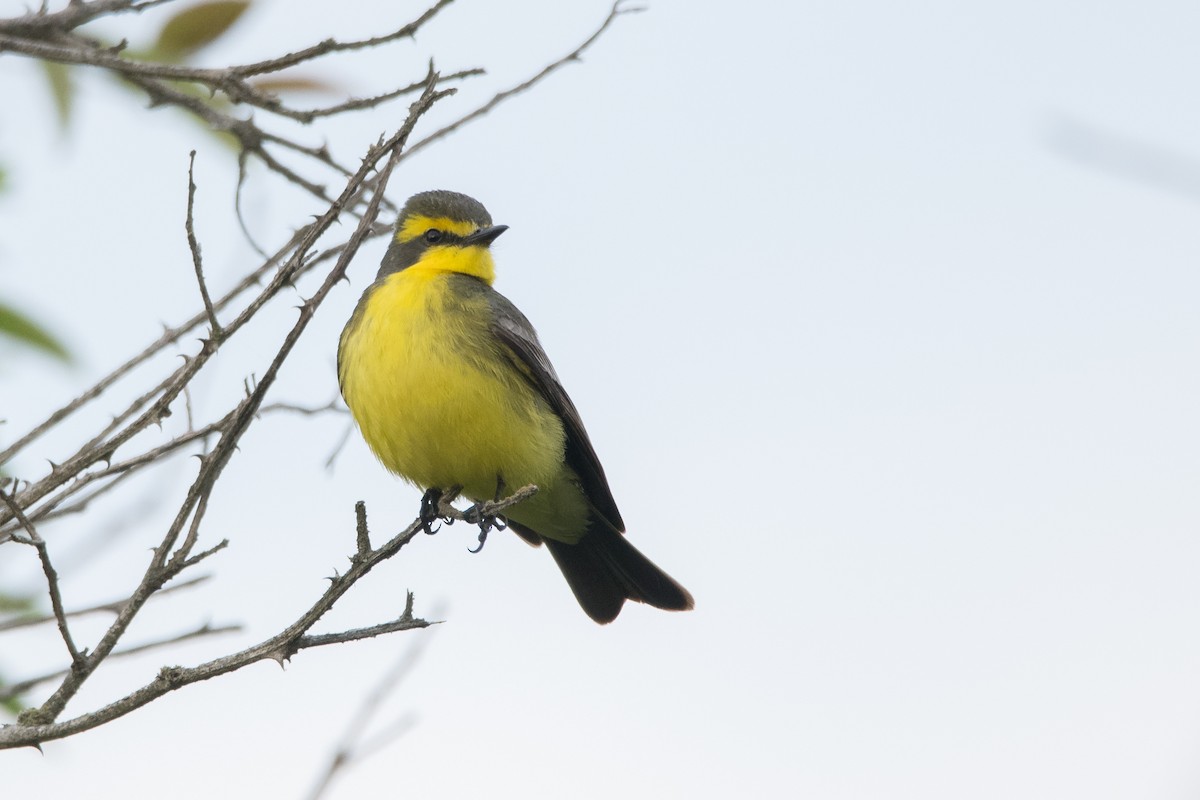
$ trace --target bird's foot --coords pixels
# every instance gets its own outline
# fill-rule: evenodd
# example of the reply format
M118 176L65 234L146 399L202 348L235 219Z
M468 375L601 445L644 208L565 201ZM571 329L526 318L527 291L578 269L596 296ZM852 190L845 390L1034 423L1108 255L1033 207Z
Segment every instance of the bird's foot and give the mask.
M438 488L430 488L424 494L421 501L419 517L422 529L428 536L437 533L441 525L434 529L433 524L440 519L440 505L443 494L442 490Z
M483 547L491 530L503 530L507 528L507 522L503 516L483 514L482 510L487 504L479 502L466 509L463 513L464 520L472 524L479 525L478 547L468 550L472 553L479 553Z

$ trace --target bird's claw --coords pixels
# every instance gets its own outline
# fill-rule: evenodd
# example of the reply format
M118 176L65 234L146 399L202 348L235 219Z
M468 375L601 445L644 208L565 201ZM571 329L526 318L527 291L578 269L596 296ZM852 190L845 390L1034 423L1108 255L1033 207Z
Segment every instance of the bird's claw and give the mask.
M440 519L439 508L442 497L442 490L437 488L429 488L422 497L419 517L422 530L428 535L432 535L440 531L440 525L435 529L432 524Z
M484 503L476 503L463 512L464 520L468 522L479 526L478 547L469 549L470 553L479 553L482 549L491 530L503 530L507 528L507 522L502 516L482 514L481 509Z

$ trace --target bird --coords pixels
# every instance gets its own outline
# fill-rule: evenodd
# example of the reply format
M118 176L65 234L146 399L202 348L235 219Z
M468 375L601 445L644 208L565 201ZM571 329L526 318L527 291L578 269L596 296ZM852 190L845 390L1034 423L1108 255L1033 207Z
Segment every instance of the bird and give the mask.
M546 545L585 614L601 625L615 620L627 599L674 612L694 607L692 594L627 541L624 524L600 462L577 410L561 383L528 318L493 287L495 268L491 245L509 226L495 224L483 204L465 194L444 190L416 193L403 205L375 281L364 291L340 337L336 369L341 393L367 445L385 468L426 492L425 504L435 492L457 490L480 507L506 490L536 484L538 493L503 511L503 524L534 546Z

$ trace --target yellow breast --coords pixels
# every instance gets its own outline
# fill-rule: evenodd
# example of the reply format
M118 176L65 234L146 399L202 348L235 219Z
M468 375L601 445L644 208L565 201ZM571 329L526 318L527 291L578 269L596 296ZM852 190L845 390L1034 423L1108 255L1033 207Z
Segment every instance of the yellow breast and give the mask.
M455 293L464 278L439 270L412 268L392 274L368 291L342 337L339 349L339 378L346 401L369 446L387 468L422 488L462 485L467 496L477 499L492 499L500 477L510 489L529 483L546 484L561 468L565 438L561 421L514 367L490 333L490 308L483 292Z

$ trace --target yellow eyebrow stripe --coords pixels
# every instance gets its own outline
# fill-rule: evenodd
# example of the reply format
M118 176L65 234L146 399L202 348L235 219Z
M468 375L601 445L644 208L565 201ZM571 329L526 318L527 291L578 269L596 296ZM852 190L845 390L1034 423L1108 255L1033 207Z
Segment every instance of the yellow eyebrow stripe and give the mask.
M462 236L466 236L478 230L478 226L474 222L459 221L446 217L430 217L422 215L416 215L406 220L396 235L396 240L402 243L410 241L421 236L428 230L432 228Z

